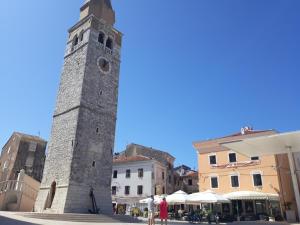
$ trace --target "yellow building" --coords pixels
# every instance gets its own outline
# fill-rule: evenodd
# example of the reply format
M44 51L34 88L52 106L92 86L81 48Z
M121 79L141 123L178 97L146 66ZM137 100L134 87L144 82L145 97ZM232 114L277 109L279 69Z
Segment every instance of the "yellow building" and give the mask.
M295 203L287 155L272 155L259 157L254 155L250 158L240 154L236 153L225 147L222 144L241 140L249 138L268 135L276 133L274 130L256 131L246 127L241 130L241 132L228 136L205 141L197 141L193 143L198 153L199 181L199 191L204 191L210 189L219 194L226 194L230 196L235 196L231 200L231 204L223 204L214 210L237 217L241 217L241 219L259 219L261 215L267 215L278 218L285 215L285 212L290 209L295 210Z

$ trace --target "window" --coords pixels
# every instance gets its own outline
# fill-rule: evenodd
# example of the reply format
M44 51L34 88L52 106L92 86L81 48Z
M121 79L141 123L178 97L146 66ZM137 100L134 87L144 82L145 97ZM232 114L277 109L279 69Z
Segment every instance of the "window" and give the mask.
M126 178L130 178L131 174L131 172L129 168L127 171L126 169Z
M211 188L218 188L218 177L211 177Z
M165 174L166 173L162 172L162 180L166 179L165 178Z
M142 195L143 193L143 186L141 185L140 184L137 188L137 193L138 195Z
M104 33L100 32L98 37L98 41L99 43L104 44L104 40L105 36Z
M260 173L256 173L254 174L253 175L253 182L255 187L262 186L262 177Z
M189 179L188 181L188 185L191 186L193 185L192 179Z
M168 181L170 185L171 183L171 176L169 174Z
M130 193L130 186L125 186L125 195L129 195Z
M113 178L117 178L118 172L117 170L114 170L113 174Z
M5 161L3 167L3 171L8 168L8 161Z
M141 178L143 177L143 169L141 168L139 169L138 170L138 177Z
M116 195L116 186L112 186L112 195Z
M11 149L11 147L9 147L7 151L7 154L9 154Z
M259 157L258 156L254 156L250 158L252 159L250 160L254 161L259 160Z
M78 44L79 40L77 35L76 35L73 40L73 46L76 46Z
M113 42L111 38L108 38L106 42L106 47L112 50L113 48Z
M232 163L237 162L236 155L236 153L229 153L229 162Z
M231 186L234 187L239 187L239 179L238 175L232 175L231 178Z
M162 194L165 194L165 187L163 187L162 190Z
M80 31L82 32L79 34L79 40L80 42L83 41L84 33L84 31Z
M209 157L210 165L214 165L217 164L216 157L216 155L210 155Z

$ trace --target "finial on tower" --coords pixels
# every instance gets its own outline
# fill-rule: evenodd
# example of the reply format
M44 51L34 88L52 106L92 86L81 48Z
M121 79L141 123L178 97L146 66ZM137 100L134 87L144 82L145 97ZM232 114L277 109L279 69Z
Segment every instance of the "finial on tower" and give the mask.
M86 17L86 16L93 15L97 17L98 19L102 19L106 21L108 24L113 25L114 25L115 21L115 13L112 7L111 1L109 0L85 0L83 5L80 10L81 11L80 15L80 19L82 19Z

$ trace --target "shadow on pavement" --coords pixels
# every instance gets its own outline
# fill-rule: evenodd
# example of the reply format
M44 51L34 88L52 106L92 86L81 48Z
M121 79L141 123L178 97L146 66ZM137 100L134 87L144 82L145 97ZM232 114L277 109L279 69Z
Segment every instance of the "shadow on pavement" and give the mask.
M26 222L13 219L12 219L5 217L0 216L0 225L36 225L38 224L30 223Z

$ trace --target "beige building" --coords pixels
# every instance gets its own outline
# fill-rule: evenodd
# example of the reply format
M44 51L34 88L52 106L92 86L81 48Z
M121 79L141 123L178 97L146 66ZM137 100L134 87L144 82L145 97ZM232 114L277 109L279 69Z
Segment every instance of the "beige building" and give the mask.
M45 153L47 142L39 137L18 132L14 132L9 139L2 149L0 160L0 181L12 180L16 180L21 169L23 169L27 175L31 177L40 182L42 178L43 171L45 158Z
M32 212L34 209L34 205L40 185L40 183L31 177L25 174L25 170L21 170L16 180L9 180L0 182L0 211L13 211Z
M254 155L250 158L232 151L221 144L242 140L249 138L268 135L277 133L273 130L255 131L248 127L241 129L241 132L228 136L205 141L197 141L193 143L198 153L199 173L199 190L204 191L210 189L217 193L224 194L235 192L234 195L237 195L243 191L251 192L254 196L250 198L240 199L231 201L231 204L223 204L218 210L236 217L238 216L242 219L258 219L260 215L264 214L274 216L279 218L281 215L285 215L285 212L290 209L295 210L296 205L293 192L290 172L287 155L272 155L259 157ZM267 197L254 197L258 193ZM268 201L268 196L272 196L272 201Z

